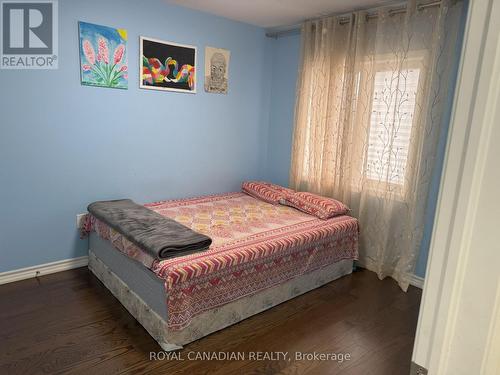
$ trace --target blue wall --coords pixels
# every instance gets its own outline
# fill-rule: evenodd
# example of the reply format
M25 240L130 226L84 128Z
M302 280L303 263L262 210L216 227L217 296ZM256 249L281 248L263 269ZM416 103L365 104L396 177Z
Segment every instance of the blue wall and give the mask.
M299 61L300 45L300 33L298 30L296 33L283 36L273 41L272 56L273 60L273 64L271 88L271 105L269 117L269 128L267 164L266 175L267 179L281 185L288 186L288 179L290 166L292 137L293 133L294 113L296 94L296 84Z
M59 0L59 69L54 71L0 70L0 212L0 272L43 263L86 255L87 242L79 239L75 225L76 215L85 211L87 204L95 200L128 197L140 202L236 190L243 179L262 178L261 172L266 162L269 113L270 82L268 78L271 67L269 53L272 40L265 37L263 29L179 7L167 5L163 0L140 1L98 0L87 1ZM79 77L78 20L128 29L129 90L121 90L80 86ZM198 61L197 94L150 91L138 89L138 40L141 35L198 46ZM203 91L203 75L204 49L206 45L229 49L231 53L229 94L225 95L208 94Z
M88 242L79 239L74 219L91 201L127 197L142 202L236 190L243 179L265 179L284 185L288 184L300 39L297 33L274 40L265 38L263 29L154 0L144 2L60 0L59 5L59 69L54 71L0 71L0 190L1 204L0 227L0 272L43 263L85 255ZM79 82L78 20L128 29L129 90L82 87ZM198 46L197 95L150 91L138 89L138 40L140 35ZM225 95L206 94L203 90L202 69L206 44L231 50L229 93ZM424 276L445 145L445 136L441 142L438 165L427 210L427 224L415 274Z
M430 186L429 196L426 209L425 226L420 251L419 257L417 261L415 272L416 276L424 277L426 271L428 256L432 235L441 179L450 123L454 92L458 76L458 70L460 62L461 48L456 48L455 57L452 69L451 77L449 82L447 102L446 106L447 110L443 117L443 122L441 131L433 174ZM463 10L458 27L458 45L462 45L467 18L467 11L469 4L468 0L464 0Z

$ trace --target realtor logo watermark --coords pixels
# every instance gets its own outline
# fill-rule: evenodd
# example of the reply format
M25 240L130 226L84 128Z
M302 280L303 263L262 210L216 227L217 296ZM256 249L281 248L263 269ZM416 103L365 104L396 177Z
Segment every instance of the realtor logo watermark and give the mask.
M0 58L0 68L5 69L58 69L58 4L56 0L0 0L1 35Z

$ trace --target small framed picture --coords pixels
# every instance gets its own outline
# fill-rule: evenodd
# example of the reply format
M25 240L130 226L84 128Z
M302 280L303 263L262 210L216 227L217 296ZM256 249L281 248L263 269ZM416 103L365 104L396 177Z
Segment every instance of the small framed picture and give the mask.
M228 79L229 69L230 51L225 49L211 47L207 46L205 49L205 83L204 87L206 92L211 93L227 94L228 90Z
M146 89L192 93L196 93L196 55L197 51L196 46L181 44L144 37L140 37L140 88Z

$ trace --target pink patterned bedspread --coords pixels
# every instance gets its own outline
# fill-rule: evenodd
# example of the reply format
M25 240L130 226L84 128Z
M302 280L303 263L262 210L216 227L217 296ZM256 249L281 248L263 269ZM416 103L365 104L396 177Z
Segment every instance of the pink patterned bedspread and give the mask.
M213 243L207 251L163 261L152 259L144 252L118 233L95 219L91 219L91 227L102 237L112 242L115 247L129 256L143 263L165 281L167 295L168 325L171 330L180 330L188 325L193 317L203 312L284 282L298 276L345 259L358 259L358 221L350 216L339 216L324 221L287 206L269 204L242 193L229 193L219 195L152 203L145 206L212 238Z

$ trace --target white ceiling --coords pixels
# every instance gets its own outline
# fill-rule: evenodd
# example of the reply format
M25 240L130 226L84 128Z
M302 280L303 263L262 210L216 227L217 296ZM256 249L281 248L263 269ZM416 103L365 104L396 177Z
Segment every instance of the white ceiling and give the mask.
M341 13L356 9L364 8L394 2L394 0L165 0L169 3L179 5L247 23L266 28L273 28L301 23L303 20L334 13Z

